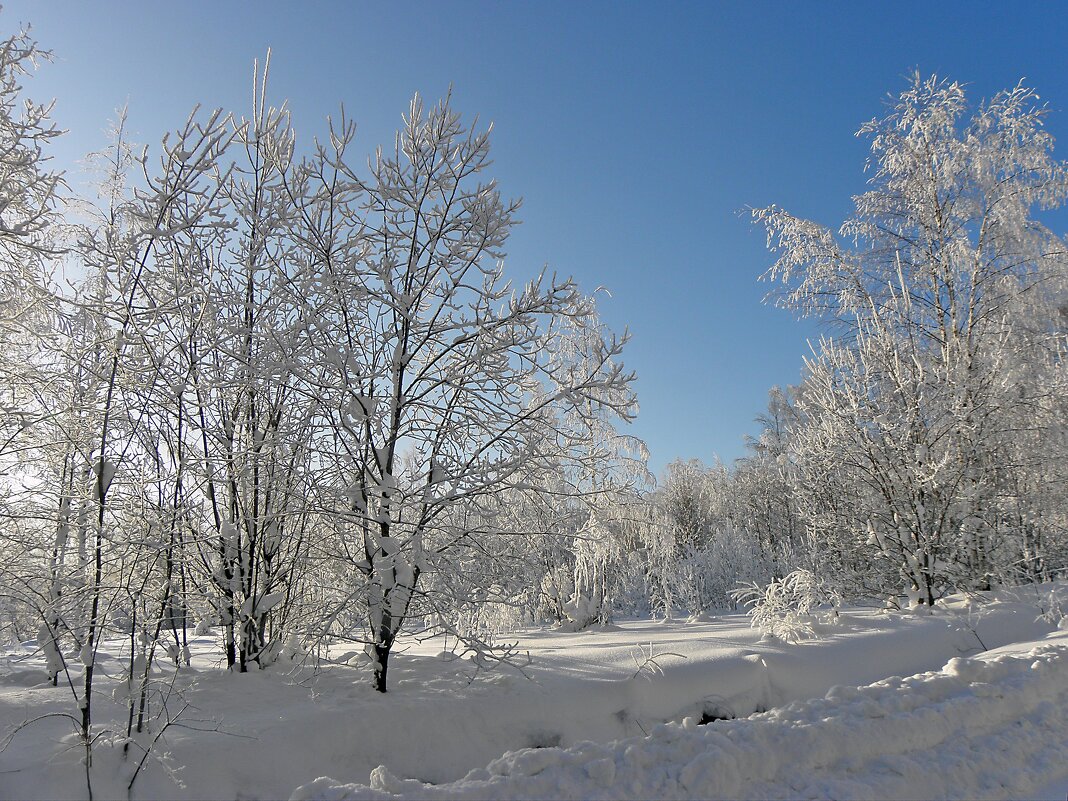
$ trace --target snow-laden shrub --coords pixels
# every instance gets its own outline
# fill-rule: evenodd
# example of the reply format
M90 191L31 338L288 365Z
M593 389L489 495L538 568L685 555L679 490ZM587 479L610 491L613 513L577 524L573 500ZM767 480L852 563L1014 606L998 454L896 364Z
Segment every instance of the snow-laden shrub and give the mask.
M741 586L731 592L731 596L739 603L750 605L749 615L752 627L760 630L767 636L772 636L787 642L793 642L817 636L816 623L837 621L836 607L840 605L841 600L837 593L811 571L804 569L798 569L762 587L755 583ZM830 614L819 616L817 611L830 606Z
M1051 589L1044 601L1039 604L1041 612L1038 619L1055 626L1059 629L1068 629L1068 611L1066 611L1062 602L1055 589Z

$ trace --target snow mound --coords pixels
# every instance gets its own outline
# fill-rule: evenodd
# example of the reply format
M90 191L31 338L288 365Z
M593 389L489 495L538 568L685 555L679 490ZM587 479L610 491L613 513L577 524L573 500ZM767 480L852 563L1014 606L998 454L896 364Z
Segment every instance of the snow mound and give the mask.
M1023 796L1063 773L1068 762L1068 644L1042 643L1024 653L953 659L940 671L886 679L860 688L834 687L822 698L788 705L748 719L698 726L692 717L680 724L660 724L646 737L625 739L605 744L586 742L567 748L528 749L511 752L453 783L434 785L397 777L381 766L371 774L369 785L341 784L324 777L296 789L290 801L349 801L398 798L453 799L572 799L855 798L1006 798Z

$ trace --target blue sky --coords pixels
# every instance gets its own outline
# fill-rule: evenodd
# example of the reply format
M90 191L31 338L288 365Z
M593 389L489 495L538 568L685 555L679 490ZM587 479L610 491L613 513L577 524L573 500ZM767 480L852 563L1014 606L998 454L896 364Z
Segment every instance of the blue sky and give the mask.
M29 84L32 97L57 97L56 118L70 132L55 150L56 163L71 170L84 153L101 147L112 110L128 102L133 138L150 145L183 121L194 103L242 111L249 108L252 62L272 47L271 96L291 101L299 134L308 141L342 102L359 125L360 153L388 141L414 91L436 100L452 85L455 107L494 125L495 173L506 195L524 197L523 222L509 244L509 267L522 279L546 264L590 289L605 285L601 314L614 329L632 331L626 364L638 372L641 415L631 431L648 442L656 472L673 458L736 459L772 384L794 383L817 326L760 302L768 287L756 280L770 263L761 232L750 225L742 210L774 203L835 226L863 187L866 144L852 135L917 68L968 83L973 101L1026 78L1050 104L1049 129L1068 138L1068 3L888 3L380 2L80 2L7 0L0 18L4 31L29 21L41 43L57 55Z

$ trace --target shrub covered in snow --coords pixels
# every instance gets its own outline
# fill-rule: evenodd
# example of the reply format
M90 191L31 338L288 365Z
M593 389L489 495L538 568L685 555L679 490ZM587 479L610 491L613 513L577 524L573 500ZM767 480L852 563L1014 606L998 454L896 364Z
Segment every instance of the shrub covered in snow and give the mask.
M738 588L731 593L740 602L750 605L749 614L752 626L768 635L788 642L815 637L817 633L816 623L833 622L838 618L836 608L842 602L837 593L811 571L798 568L784 577L773 581L763 587L755 583ZM827 611L820 615L820 609Z

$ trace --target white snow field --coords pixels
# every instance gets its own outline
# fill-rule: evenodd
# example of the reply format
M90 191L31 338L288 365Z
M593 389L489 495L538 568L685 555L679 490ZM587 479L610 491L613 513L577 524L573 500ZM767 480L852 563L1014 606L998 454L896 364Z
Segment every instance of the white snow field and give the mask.
M738 613L698 622L627 621L606 630L570 634L536 629L515 636L533 661L521 671L512 668L480 669L474 662L445 655L441 639L411 644L391 662L391 693L374 693L367 671L344 664L346 649L334 650L334 664L237 675L218 670L212 637L197 638L193 666L159 678L174 683L167 710L178 719L162 735L128 792L137 759L122 760L124 687L116 678L104 682L96 702L102 735L93 753L93 797L145 799L551 798L999 798L1062 797L1068 784L1068 631L1058 630L1047 610L1048 587L1001 594L985 602L958 600L931 615L848 609L815 640L791 644L763 640ZM75 713L71 690L46 684L40 657L27 646L9 649L0 660L0 736L12 735L0 755L0 799L86 799L85 770L69 719L49 716L13 731L20 724L54 712ZM124 665L113 657L98 659L98 669L118 678ZM697 725L702 716L744 718Z

